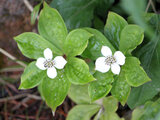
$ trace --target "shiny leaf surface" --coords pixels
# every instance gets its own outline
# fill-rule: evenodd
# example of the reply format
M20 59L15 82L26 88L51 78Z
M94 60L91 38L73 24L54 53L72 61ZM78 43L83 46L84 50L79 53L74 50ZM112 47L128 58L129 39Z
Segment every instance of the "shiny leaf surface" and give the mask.
M81 29L76 29L72 31L71 31L68 35L65 42L64 43L64 50L67 56L69 56L69 57L78 55L82 54L82 53L85 49L86 48L88 43L88 39L93 35L91 34L85 30Z
M93 115L100 109L100 106L98 105L79 105L75 106L74 108L72 108L67 117L67 120L90 120Z
M109 12L108 16L104 30L105 35L115 48L118 49L119 47L120 39L120 35L123 28L128 24L125 20L125 19L120 16L117 14L113 12Z
M42 82L42 95L43 95L46 102L49 107L52 108L53 111L55 111L56 107L60 105L60 103L61 105L67 95L70 85L70 83L65 74L65 71L63 70L59 70L57 74L56 78L52 79L50 79L46 74Z
M85 28L85 30L86 30L92 34L94 35L89 39L89 41L88 45L86 49L83 53L82 56L88 58L93 59L91 60L95 60L99 57L102 56L101 51L102 46L106 46L110 47L110 48L114 54L115 50L114 47L112 45L108 40L102 33L95 29L89 28Z
M43 52L46 48L50 48L52 50L53 54L60 55L62 54L55 46L43 38L39 35L34 33L28 32L21 34L17 36L14 38L18 44L18 46L20 50L23 54L24 55L29 58L36 59L40 57L44 57Z
M125 62L124 68L126 79L129 85L134 86L132 87L137 87L151 80L147 75L146 73L140 65L140 61L135 57L127 57L126 60L126 64Z
M40 84L42 80L43 80L46 73L46 71L43 71L38 68L35 64L36 64L36 62L32 62L25 68L24 72L21 77L21 83L19 89L27 89L32 88Z
M94 77L90 74L88 65L82 60L77 58L70 58L67 60L68 62L66 65L66 69L65 67L67 77L70 81L71 83L76 84L85 84L89 82L94 80Z
M41 36L42 36L47 40L49 41L59 49L62 51L63 50L63 46L67 35L67 29L62 18L56 9L50 7L45 3L44 2L44 7L41 11L38 24L38 30Z

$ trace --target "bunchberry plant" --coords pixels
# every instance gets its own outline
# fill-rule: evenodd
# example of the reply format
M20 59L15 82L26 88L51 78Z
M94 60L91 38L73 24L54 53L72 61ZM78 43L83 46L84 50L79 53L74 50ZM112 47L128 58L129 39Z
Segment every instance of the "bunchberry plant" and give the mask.
M82 28L73 30L68 33L67 29L62 18L56 9L50 8L44 1L43 8L40 13L38 24L38 30L39 34L28 32L22 34L14 38L16 41L21 51L26 57L37 60L32 62L25 68L24 72L21 77L21 82L20 89L27 89L39 86L41 94L44 99L48 105L53 110L63 102L68 93L69 89L73 90L69 94L75 94L72 86L77 85L82 85L87 86L87 92L89 95L89 103L93 103L97 100L101 98L106 99L105 97L110 91L112 95L110 99L117 103L116 98L123 105L125 104L130 93L131 87L136 87L141 85L151 80L140 65L140 61L136 57L132 56L132 52L136 47L142 43L144 35L144 30L140 27L136 25L130 25L120 16L112 12L109 13L108 17L107 22L104 29L105 36L97 30L92 28ZM97 112L97 110L102 109L100 105L93 105L88 106L89 110L85 112L93 113L89 116L91 116ZM114 106L114 110L110 113L115 114L117 107ZM88 64L84 61L89 59ZM82 93L77 94L80 98ZM84 107L81 105L80 109ZM89 64L93 62L94 64ZM93 70L91 73L91 68ZM77 89L79 87L74 87ZM74 109L79 109L79 107Z
M102 56L107 56L102 54L101 50L103 47L101 46L106 46L110 48L110 51L106 53L111 55L111 50L113 54L113 57L117 50L121 52L122 59L118 59L123 63L119 63L120 67L115 71L120 74L116 75L112 70L112 68L107 72L106 71L109 70L105 67L103 68L104 64L103 65L95 66L97 67L101 66L102 70L106 70L105 73L101 71L95 71L95 73L93 73L94 78L96 78L96 81L91 82L88 87L89 96L90 96L92 102L93 102L105 96L110 92L114 96L120 101L123 106L126 102L131 90L131 87L137 87L149 81L150 81L150 79L140 65L140 61L136 57L132 56L132 52L136 47L142 43L144 36L144 30L140 27L136 25L132 24L131 25L127 23L127 21L120 16L115 13L111 12L108 15L108 16L104 30L105 36L102 33L95 29L89 28L83 28L92 34L95 35L89 39L89 43L87 48L85 50L82 55L84 58L88 58L95 61L99 59L99 57L106 60L107 59ZM105 63L103 60L100 64L104 63Z
M22 53L27 57L33 59L37 59L37 62L32 62L26 67L22 76L21 77L21 84L19 89L27 89L32 88L36 86L41 86L41 90L44 98L47 104L54 110L62 103L66 96L70 87L70 83L77 84L85 84L95 79L90 73L87 64L81 59L74 56L80 55L84 51L87 46L89 37L94 36L85 30L81 29L76 29L68 33L66 27L62 18L59 14L57 10L50 8L45 2L43 5L44 7L40 14L38 25L39 34L28 32L22 34L14 38L18 44L18 46Z

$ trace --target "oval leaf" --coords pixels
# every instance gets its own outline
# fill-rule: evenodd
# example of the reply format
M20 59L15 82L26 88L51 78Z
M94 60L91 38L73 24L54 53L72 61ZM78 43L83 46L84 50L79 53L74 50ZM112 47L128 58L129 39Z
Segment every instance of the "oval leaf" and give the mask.
M107 97L106 96L103 100L103 105L106 112L109 113L116 112L118 108L118 101L115 97L111 96Z
M96 80L98 81L94 81L90 83L88 89L89 95L91 99L91 102L95 102L94 101L99 99L107 95L110 91L112 87L109 83L108 85L106 81L108 80Z
M42 82L42 94L48 106L52 108L52 110L55 110L58 105L59 107L60 103L61 105L67 95L70 85L70 83L65 74L64 69L60 70L59 70L55 79L50 79L46 74L45 77Z
M68 93L68 96L77 104L85 104L90 103L90 100L88 92L88 85L74 85L72 84Z
M62 50L63 50L64 41L65 41L67 34L67 29L62 18L56 9L49 7L44 1L44 7L40 14L38 25L38 30L41 36L42 36L47 40L51 42L53 44L58 48Z
M121 103L123 106L124 106L127 100L130 93L131 88L129 84L127 83L125 73L124 71L121 71L119 76L116 76L115 80L112 86L113 86L111 91L112 95L116 97Z
M144 36L144 32L142 28L136 25L128 25L122 30L120 38L120 43L119 47L120 51L121 51L125 54L131 54L131 53L136 47L142 43Z
M85 84L89 82L94 80L94 77L90 74L88 65L82 60L77 58L70 58L68 61L67 59L68 63L66 64L65 71L66 69L66 74L68 78L70 81L71 82L74 84Z
M94 76L97 80L90 83L88 89L89 95L91 99L91 103L92 102L101 98L105 96L110 92L111 88L112 88L111 83L114 81L112 72L110 71L106 73L102 73L97 71L94 75Z
M36 64L36 62L32 62L25 68L24 72L21 77L21 83L19 89L27 89L32 88L40 84L43 79L44 79L44 75L46 74L46 71L43 71L38 68L35 64Z
M106 24L104 30L105 35L115 48L118 49L119 47L120 39L120 35L123 28L127 25L128 25L128 24L125 19L120 16L117 14L113 12L109 12Z
M88 32L82 29L76 29L72 31L68 34L68 35L66 39L65 44L64 50L67 56L74 56L82 54L82 53L85 49L86 48L88 43L88 39L93 35Z
M135 57L127 57L126 60L126 62L124 66L125 76L126 74L126 79L129 85L134 86L132 87L137 87L149 81L150 81L150 79L147 75L143 69L140 65L140 61Z
M120 120L124 120L124 118L120 118L117 114L118 113L109 113L109 114L106 112L102 114L98 120ZM94 119L95 120L97 120L97 118L98 114Z
M100 106L98 105L79 105L75 106L74 108L72 108L67 117L67 120L90 120L93 115L100 109Z
M56 47L46 40L42 38L42 37L35 33L27 32L22 34L21 34L14 38L18 44L18 46L20 50L23 54L24 55L29 58L33 59L37 59L37 58L45 56L43 55L43 51L47 48L50 48L52 50L53 54L59 55L63 55L62 54Z
M94 77L98 80L105 80L106 82L106 83L110 84L114 82L113 75L114 74L110 71L106 72L107 73L103 73L96 71L94 75Z

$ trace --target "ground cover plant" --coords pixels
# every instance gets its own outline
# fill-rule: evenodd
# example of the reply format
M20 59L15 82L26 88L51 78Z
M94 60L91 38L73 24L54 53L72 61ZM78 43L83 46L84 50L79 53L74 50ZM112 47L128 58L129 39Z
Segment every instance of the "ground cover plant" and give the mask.
M52 1L38 1L31 14L31 23L34 24L37 22L37 32L26 32L18 34L13 38L22 54L31 60L26 64L20 61L17 62L25 67L25 68L20 78L19 90L32 89L37 87L39 92L42 99L50 109L53 115L54 116L59 107L69 97L76 105L70 109L63 119L72 120L123 120L127 119L136 120L160 120L159 93L160 77L159 52L160 54L159 45L160 18L153 3L159 4L159 1L141 1L121 0L123 1L105 0L100 1L96 0L72 0L68 1L62 0L54 0ZM153 8L154 13L148 13L147 11L152 11ZM126 18L127 14L132 15L127 17Z

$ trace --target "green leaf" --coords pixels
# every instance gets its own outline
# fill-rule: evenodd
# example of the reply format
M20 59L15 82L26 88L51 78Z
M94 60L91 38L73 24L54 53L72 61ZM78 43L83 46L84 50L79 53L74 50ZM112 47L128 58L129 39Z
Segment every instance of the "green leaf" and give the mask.
M18 46L20 50L23 54L24 55L29 58L33 59L37 59L37 58L45 56L43 54L43 52L46 48L50 48L52 50L53 54L58 55L62 55L62 54L56 47L46 40L42 38L42 37L37 34L29 32L28 32L21 34L16 37L14 37L14 41L15 39L18 44Z
M25 68L24 72L21 77L21 83L19 89L27 89L32 88L40 84L43 79L44 79L44 75L46 74L46 71L43 71L38 68L35 64L36 64L36 62L32 62Z
M94 77L90 74L88 65L82 60L77 58L70 58L66 61L68 62L65 67L66 73L67 76L71 83L76 84L85 84L89 82L94 80Z
M102 33L95 29L89 28L83 28L92 34L95 35L89 39L89 43L87 47L83 53L82 56L88 58L93 59L91 60L95 60L99 57L102 56L101 51L102 46L106 46L111 47L109 48L113 51L111 52L115 52L115 50L113 46L112 45L108 40Z
M116 113L112 113L114 112L107 114L109 113L105 112L104 113L103 112L98 120L124 120L124 119L119 117ZM93 119L96 120L97 120L98 115L95 115L97 116Z
M94 28L98 30L103 33L104 29L104 23L98 16L94 16L94 22L93 20L94 24Z
M143 108L139 108L141 107L134 109L133 113L132 111L132 116L131 120L138 120L143 114Z
M99 99L105 96L110 92L111 88L112 88L111 83L114 81L112 72L103 73L97 72L94 74L94 76L97 80L90 83L88 89L89 95L91 99L91 102L95 102L94 101Z
M33 10L31 14L31 24L35 24L35 22L37 18L40 8L40 7L42 3L40 3L36 5Z
M148 83L144 84L144 85L137 88L132 89L131 93L129 97L128 104L131 107L129 108L133 108L135 107L143 104L148 100L152 98L158 93L160 92L160 74L159 76L160 70L160 34L160 27L159 20L160 22L160 17L159 15L155 15L150 19L148 24L152 26L154 30L154 34L152 34L152 38L145 38L145 42L147 42L138 52L137 50L136 56L141 59L140 60L144 69L147 73L149 77L150 77L152 81Z
M61 105L67 95L70 85L70 83L65 74L65 73L64 69L60 70L59 70L57 74L56 78L52 79L50 79L47 75L46 73L45 77L42 82L42 95L43 95L46 102L48 106L52 108L52 110L55 110L58 105L59 107L60 103Z
M88 89L89 95L91 99L91 102L95 102L94 101L99 99L107 95L110 91L112 87L110 84L107 84L107 80L96 80L98 81L94 81L89 84L89 88Z
M90 103L90 99L88 93L88 85L74 85L72 84L68 93L68 95L72 100L73 101L77 104L89 104Z
M116 0L75 0L68 0L70 1L62 0L53 0L50 5L51 6L57 9L61 14L64 19L68 29L71 30L75 29L76 28L87 27L91 27L93 22L94 16L95 15L99 16L102 19L106 19L106 15L105 14L109 11L107 11L111 6L114 2Z
M146 25L142 16L142 15L144 12L146 8L146 2L148 1L144 0L140 0L142 1L136 0L122 0L121 5L125 11L126 12L130 14L128 15L132 15L134 19L135 23L141 25L144 29L146 26Z
M128 84L134 87L137 87L151 80L147 75L143 69L140 65L140 61L135 57L127 57L125 61L124 69L127 82L128 82Z
M95 64L94 61L87 59L84 61L87 61L88 60L87 65L89 66L89 70L92 75L96 72L95 68Z
M62 18L58 12L58 11L52 8L50 8L44 1L44 7L40 14L38 25L38 30L41 36L42 36L47 40L49 41L54 45L61 50L63 50L63 46L67 35L67 29Z
M102 18L105 19L106 19L107 15L106 13L108 12L108 9L110 9L112 5L115 1L116 0L97 0L96 8L94 12L94 14L95 14L101 18L102 20ZM104 30L104 27L103 28Z
M121 103L123 106L124 106L130 93L131 88L129 84L127 83L125 73L122 69L119 76L116 76L115 81L112 86L113 86L111 91L112 95L116 97Z
M45 100L42 90L42 81L38 86L38 90L43 101L45 101Z
M136 47L142 43L144 36L144 32L142 28L136 25L128 25L125 27L124 28L121 33L120 39L120 43L119 47L120 51L121 51L125 54L131 54L131 53Z
M88 43L88 39L93 35L88 32L82 29L76 29L72 31L71 31L68 35L64 44L64 50L67 56L74 56L82 54L82 53L85 49L86 48Z
M158 99L158 100L154 102L150 101L149 101L145 104L144 108L136 108L133 113L132 118L132 120L159 120L160 116L160 99ZM138 112L140 113L137 113Z
M109 12L106 24L104 30L105 35L115 48L118 49L119 47L120 39L120 35L123 28L127 25L129 24L122 18L122 17L117 14L113 12Z
M97 112L99 112L97 111L101 108L100 107L99 105L79 105L75 106L74 108L72 108L67 117L67 120L90 120L93 115Z
M116 98L112 96L108 96L110 97L105 97L103 100L103 105L106 112L110 114L110 113L115 112L117 111L118 107L118 102Z
M144 22L147 22L145 23L149 22L152 17L156 16L156 14L154 13L145 13L140 16L144 18ZM133 16L129 16L127 19L128 23L133 24L135 24L134 17ZM146 32L146 31L145 30L145 32Z
M56 8L60 12L64 19L68 29L71 30L75 28L85 27L88 26L88 27L91 26L91 21L93 18L93 13L95 6L95 4L97 0L68 0L70 1L62 0L53 0L51 4L52 7Z
M110 84L114 82L113 75L114 74L110 71L109 71L105 73L103 73L96 71L94 75L94 77L98 80L105 80L107 84Z
M94 120L120 120L124 120L124 119L119 117L116 112L118 108L118 102L116 98L112 96L107 97L103 98L103 106L104 108L100 115L99 114L99 113L95 116ZM98 115L99 117L99 119L98 119Z

